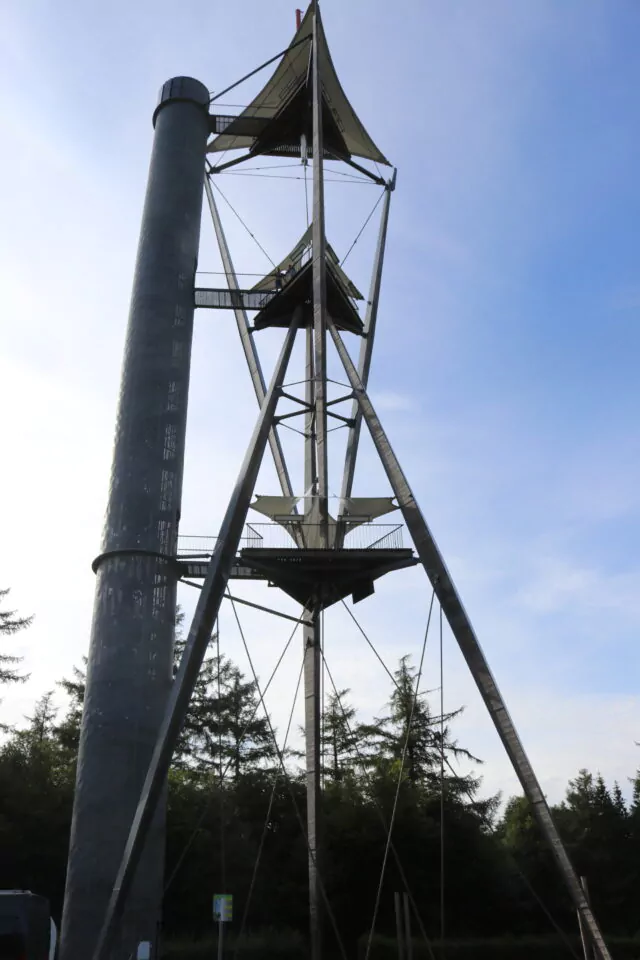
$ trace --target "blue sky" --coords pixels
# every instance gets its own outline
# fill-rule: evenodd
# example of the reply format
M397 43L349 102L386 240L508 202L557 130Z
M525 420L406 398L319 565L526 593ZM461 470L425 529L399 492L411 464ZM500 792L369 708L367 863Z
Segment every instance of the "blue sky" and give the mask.
M638 377L640 287L637 92L640 82L640 9L636 2L400 2L324 0L322 10L329 43L342 84L375 141L398 167L371 390L386 427L445 555L544 787L557 800L568 778L584 764L622 781L638 764L640 583L640 462ZM166 78L186 72L218 90L285 46L293 33L295 2L246 0L243 4L140 2L80 6L66 3L5 4L0 61L4 148L0 157L4 229L0 233L3 297L1 371L7 465L0 478L4 514L0 577L23 612L37 614L33 628L16 642L33 674L28 687L6 692L0 712L15 720L86 651L92 604L91 559L99 550L128 299L152 133L151 116L158 88ZM182 527L185 533L215 533L257 413L230 315L197 316ZM382 582L376 597L355 610L390 663L409 650L418 654L429 597L425 578L417 571ZM286 252L305 227L302 183L227 177L221 185L274 258ZM515 781L451 639L447 638L446 702L468 707L456 730L461 741L483 758L486 789L515 790ZM351 686L364 715L380 711L387 695L386 681L342 611L327 612L328 659L341 686ZM343 255L376 198L375 187L331 185L328 191L328 238ZM262 638L256 656L262 677L269 674L287 627L246 614L247 630ZM222 206L238 270L266 271L268 263ZM375 231L370 225L347 262L354 280L366 291ZM282 727L299 661L297 651L274 687L273 713ZM388 493L368 444L363 445L359 493ZM223 646L244 666L229 611L222 616ZM200 267L219 270L206 215ZM437 687L435 642L428 652L426 687ZM277 492L268 466L257 487L260 493ZM274 355L278 338L264 335L265 366ZM244 103L256 86L248 86L224 101Z

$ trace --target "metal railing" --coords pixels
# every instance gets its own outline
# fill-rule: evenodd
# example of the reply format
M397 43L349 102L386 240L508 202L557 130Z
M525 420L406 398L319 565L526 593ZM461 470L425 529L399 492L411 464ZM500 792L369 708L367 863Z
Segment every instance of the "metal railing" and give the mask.
M308 549L382 550L387 549L403 549L403 525L364 523L355 526L346 521L331 522L328 531L328 546L326 546L321 525L304 523L294 518L278 523L268 523L246 524L238 549L297 549L301 544ZM211 556L218 538L210 536L185 536L178 537L178 557L195 559Z
M181 535L178 538L178 549L177 554L179 558L189 559L197 559L210 557L218 540L217 536ZM247 525L239 544L239 550L249 547L260 547L260 536L252 531L251 525Z
M387 525L366 523L355 526L345 522L330 523L328 529L328 550L339 547L341 536L345 537L341 549L355 549L359 550L374 549L398 549L402 547L402 525ZM324 541L322 525L305 523L293 518L279 523L251 524L251 528L261 541L252 546L270 549L282 549L295 548L300 541L308 548L321 548Z
M250 290L236 290L196 287L194 294L194 307L214 309L233 309L237 308L260 312L274 297L277 291L271 290L254 291Z

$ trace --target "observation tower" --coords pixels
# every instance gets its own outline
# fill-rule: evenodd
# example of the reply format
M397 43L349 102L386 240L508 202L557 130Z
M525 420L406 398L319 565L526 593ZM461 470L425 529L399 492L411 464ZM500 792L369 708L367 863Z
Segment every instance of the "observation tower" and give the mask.
M601 960L610 960L607 947L559 836L542 791L443 558L368 394L395 170L361 122L340 83L328 47L317 0L299 19L296 34L287 48L214 96L197 80L181 76L164 83L153 118L155 132L131 300L109 497L101 554L95 559L96 590L61 939L61 960L130 960L141 943L156 946L163 886L165 794L168 768L220 608L235 579L266 581L297 602L303 643L307 805L304 818L309 870L310 958L321 960L327 904L322 880L321 743L322 612L342 600L366 601L380 578L420 564L424 570L424 590L441 608L548 843L588 937ZM180 543L179 529L194 313L205 323L208 311L224 311L219 322L235 321L258 408L257 421L218 535L206 550ZM290 238L289 251L254 285L240 284L216 199L219 175L263 157L299 163L309 181L310 198L307 230ZM367 294L361 293L332 247L324 213L327 170L370 181L380 193L378 237ZM196 278L203 198L213 224L226 281L220 288L203 287ZM177 675L172 677L177 583L182 580L198 584L200 593ZM362 426L368 431L387 480L376 496L358 496L356 481ZM216 106L225 93L275 63L274 73L248 106L232 117ZM259 336L272 328L282 328L280 352L269 378L264 377ZM268 447L280 488L255 497L255 485ZM281 439L282 424L300 431L298 459L292 470ZM347 432L346 453L336 459L332 433L338 427ZM302 369L292 369L295 341L304 345ZM344 371L339 383L327 375L328 357ZM339 498L329 497L329 475L341 477Z

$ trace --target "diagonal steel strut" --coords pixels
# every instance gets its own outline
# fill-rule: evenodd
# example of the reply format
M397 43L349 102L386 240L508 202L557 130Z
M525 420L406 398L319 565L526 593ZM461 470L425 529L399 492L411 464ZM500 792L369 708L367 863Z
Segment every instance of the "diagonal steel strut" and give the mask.
M248 318L244 308L236 307L234 312L241 341L257 400L261 406L266 392L266 386L257 350L250 332ZM230 290L239 290L239 285L217 206L208 176L203 181L227 282ZM290 478L277 428L273 426L269 433L269 443L283 496L293 496Z
M317 485L315 492L319 515L320 546L328 545L328 467L326 402L327 398L326 337L327 305L326 276L326 242L323 163L323 121L322 110L323 100L320 64L320 16L317 0L313 2L312 62L313 184L312 253L313 318L314 344L314 389Z
M358 374L366 389L368 381L374 342L386 242L391 195L395 188L396 170L386 187L377 244L364 323L364 337L361 343L358 364ZM345 501L351 496L362 422L362 413L357 401L353 401L351 419L354 421L348 432L344 469L340 502L340 513L344 512L346 505Z
M545 838L556 860L570 896L602 960L611 960L610 954L555 825L548 805L461 600L447 569L445 563L374 409L356 369L332 320L328 317L328 327L354 393L414 543L416 550L486 706Z
M133 821L94 956L94 960L106 960L114 931L132 882L148 830L165 783L169 765L220 606L235 557L267 441L268 434L291 354L301 313L297 311L288 331L267 393L224 518L198 601L177 675L173 684L166 710Z

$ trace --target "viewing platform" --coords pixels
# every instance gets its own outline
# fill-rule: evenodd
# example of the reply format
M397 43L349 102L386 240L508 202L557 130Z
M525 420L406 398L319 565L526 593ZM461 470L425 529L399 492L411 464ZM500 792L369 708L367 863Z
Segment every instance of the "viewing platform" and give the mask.
M375 580L389 572L415 565L418 561L411 549L403 547L403 524L356 523L348 520L331 521L323 530L320 524L309 524L293 516L276 523L248 523L245 527L231 575L232 579L263 580L281 589L304 606L313 594L326 607L351 594L355 602L373 594ZM209 561L216 546L217 536L185 536L178 539L178 564L185 579L205 579Z

